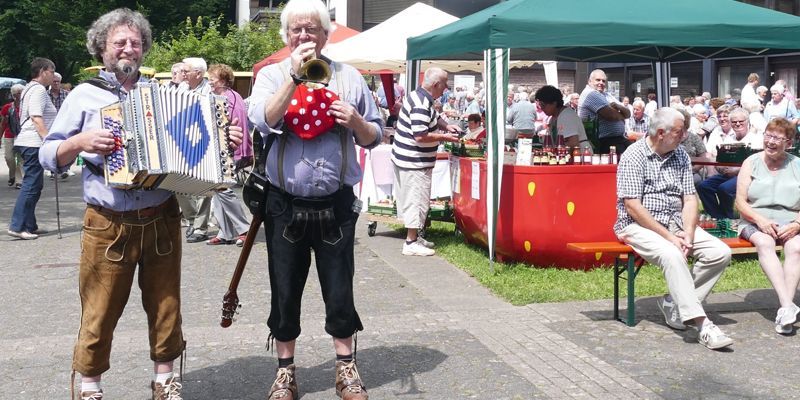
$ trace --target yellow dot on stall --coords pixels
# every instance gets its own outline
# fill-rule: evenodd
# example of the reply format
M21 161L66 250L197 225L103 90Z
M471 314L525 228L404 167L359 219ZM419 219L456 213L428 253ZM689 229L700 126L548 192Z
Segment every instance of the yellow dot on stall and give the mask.
M526 240L524 243L524 247L526 252L530 252L531 248L531 244L530 242Z
M529 182L528 187L528 191L530 196L532 197L534 194L536 187L536 186L535 182Z
M602 256L603 253L601 252L596 252L595 255L596 260L599 261Z
M575 208L575 204L571 201L570 200L567 204L567 211L569 216L572 216L574 212Z

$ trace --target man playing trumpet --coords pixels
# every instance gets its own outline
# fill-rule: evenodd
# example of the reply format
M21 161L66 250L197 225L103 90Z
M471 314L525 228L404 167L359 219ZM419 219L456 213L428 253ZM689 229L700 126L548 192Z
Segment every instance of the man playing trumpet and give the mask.
M355 224L361 207L351 187L361 180L361 170L357 162L354 144L371 149L381 143L383 123L365 81L355 68L330 60L320 55L331 31L329 12L320 0L290 0L281 14L281 35L291 50L291 56L282 62L265 67L260 71L253 89L248 112L250 120L259 130L267 142L274 141L266 160L266 169L270 184L264 219L271 293L271 310L267 323L278 354L277 376L269 392L269 400L293 400L299 397L294 364L295 342L300 333L300 302L310 266L313 248L326 311L325 331L332 336L336 357L335 393L346 400L365 400L369 397L357 371L353 348L353 335L364 328L354 305L353 292ZM318 65L303 68L304 61L312 59L326 64L331 72L327 89L307 86L306 81L325 81L324 76L303 76L306 70L325 70Z

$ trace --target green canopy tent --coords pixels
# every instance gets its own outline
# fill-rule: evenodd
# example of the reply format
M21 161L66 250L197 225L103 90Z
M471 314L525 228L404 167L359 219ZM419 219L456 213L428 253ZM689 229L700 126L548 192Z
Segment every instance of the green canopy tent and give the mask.
M487 154L488 173L486 198L490 265L493 265L496 222L502 175L502 151L508 71L506 66L511 52L514 59L590 62L650 62L654 65L659 104L667 104L668 62L712 58L773 55L800 51L800 17L730 0L616 0L612 1L574 0L555 2L543 0L508 0L423 35L408 39L407 55L409 67L424 59L485 59L486 114L489 143ZM409 74L408 87L416 87L416 74Z

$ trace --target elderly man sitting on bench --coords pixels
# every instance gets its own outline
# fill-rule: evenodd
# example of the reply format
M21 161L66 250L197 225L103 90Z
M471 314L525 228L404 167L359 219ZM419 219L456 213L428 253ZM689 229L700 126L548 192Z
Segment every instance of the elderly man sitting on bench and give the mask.
M670 108L660 108L651 118L647 137L632 144L623 155L619 163L617 175L617 219L614 230L619 239L629 245L645 260L661 268L670 293L657 302L664 315L668 326L680 330L686 329L684 322L692 321L698 331L698 341L713 350L729 346L734 342L708 319L701 303L710 292L730 262L731 256L730 248L718 239L696 226L698 207L690 159L680 144L686 132L682 113ZM694 267L689 271L687 256L695 259Z

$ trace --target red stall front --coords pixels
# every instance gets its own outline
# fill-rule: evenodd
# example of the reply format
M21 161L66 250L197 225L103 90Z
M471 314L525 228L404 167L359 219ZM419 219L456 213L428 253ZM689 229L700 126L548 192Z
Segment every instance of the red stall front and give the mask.
M506 164L503 171L495 250L498 261L519 261L539 266L578 269L587 269L597 265L613 263L613 256L601 254L581 254L567 250L566 243L574 242L611 241L616 239L612 227L616 219L616 165L599 165L523 166ZM452 195L456 225L464 234L468 242L487 247L486 192L487 165L484 159L451 156Z

